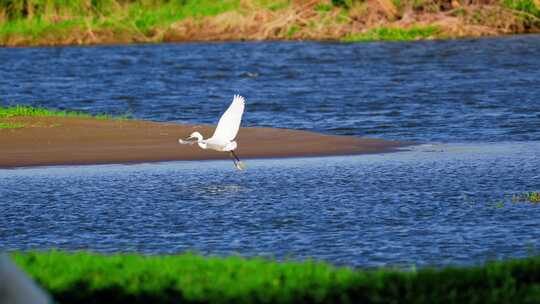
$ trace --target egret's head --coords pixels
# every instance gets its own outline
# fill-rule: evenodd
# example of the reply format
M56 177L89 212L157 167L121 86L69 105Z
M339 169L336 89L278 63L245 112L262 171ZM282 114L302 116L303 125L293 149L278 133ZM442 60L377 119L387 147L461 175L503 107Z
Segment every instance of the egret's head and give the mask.
M199 145L203 142L203 136L198 132L193 132L190 136L184 139L180 139L177 141L181 144L192 144L196 142L200 144Z
M198 141L199 141L203 140L203 136L198 132L193 132L187 139L187 140L191 140L196 139Z

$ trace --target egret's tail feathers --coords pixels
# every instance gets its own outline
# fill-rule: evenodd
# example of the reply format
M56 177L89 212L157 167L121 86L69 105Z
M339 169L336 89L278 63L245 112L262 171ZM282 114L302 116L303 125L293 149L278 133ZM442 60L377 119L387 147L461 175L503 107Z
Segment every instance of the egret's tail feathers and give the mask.
M194 141L188 141L181 139L178 140L179 144L187 144L191 145L194 144Z

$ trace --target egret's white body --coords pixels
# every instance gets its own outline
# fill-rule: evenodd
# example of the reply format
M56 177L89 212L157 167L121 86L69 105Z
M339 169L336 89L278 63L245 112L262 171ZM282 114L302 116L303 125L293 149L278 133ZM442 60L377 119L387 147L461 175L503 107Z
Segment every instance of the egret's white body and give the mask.
M234 152L238 145L234 140L238 133L240 127L241 121L245 106L245 98L239 95L234 95L232 103L221 117L215 130L213 135L209 139L204 139L202 135L198 132L194 132L185 140L179 139L179 142L183 144L193 142L187 140L195 139L200 148L205 149L209 149L222 152L230 152L233 157L236 168L240 170L244 169L244 165L239 159Z

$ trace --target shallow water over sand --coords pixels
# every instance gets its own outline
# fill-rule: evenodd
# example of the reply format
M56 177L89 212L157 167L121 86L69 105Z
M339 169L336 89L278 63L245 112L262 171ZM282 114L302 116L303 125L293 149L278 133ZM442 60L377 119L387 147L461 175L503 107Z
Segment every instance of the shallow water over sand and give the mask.
M513 204L511 195L540 188L540 172L539 142L510 143L418 145L410 151L386 154L339 157L248 160L248 171L236 173L230 161L177 162L131 165L74 166L0 170L0 237L3 249L88 249L104 252L133 251L155 254L183 252L189 250L214 255L266 256L293 259L313 258L341 264L365 267L388 265L408 267L414 265L476 264L487 260L526 256L537 252L540 245L540 205L523 202Z

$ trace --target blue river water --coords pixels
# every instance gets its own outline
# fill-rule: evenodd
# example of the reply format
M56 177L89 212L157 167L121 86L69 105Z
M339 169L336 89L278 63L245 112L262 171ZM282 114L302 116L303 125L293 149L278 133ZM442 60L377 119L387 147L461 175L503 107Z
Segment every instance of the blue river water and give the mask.
M537 254L540 247L540 204L512 201L512 195L540 190L540 65L540 36L516 36L492 39L398 43L373 43L353 44L297 42L144 45L126 46L0 49L0 102L4 105L25 104L98 113L129 114L134 118L183 123L214 123L236 92L248 97L244 126L266 126L309 130L334 134L416 141L422 144L395 153L333 157L247 160L247 171L236 172L229 161L174 162L130 165L64 166L0 170L0 250L85 249L102 252L138 252L150 254L174 254L192 250L208 255L266 256L281 259L313 259L360 267L467 265Z
M93 113L128 114L135 118L164 121L214 124L235 93L244 95L247 99L247 110L243 126L263 126L310 130L325 133L433 142L540 140L540 36L516 36L495 39L435 41L405 43L367 43L359 44L296 42L282 42L189 44L45 48L0 49L0 101L4 104L26 104L56 108L88 111Z
M396 266L464 264L482 263L487 260L527 256L540 248L540 204L512 201L512 195L540 188L539 157L540 143L511 143L428 145L415 147L410 151L384 154L337 157L248 160L246 172L236 172L230 161L173 162L152 164L46 167L0 171L1 222L0 235L3 247L11 250L59 248L73 250L86 249L103 252L137 252L167 254L191 251L212 255L268 256L283 259L299 259L312 258L340 264L366 267L388 265Z

